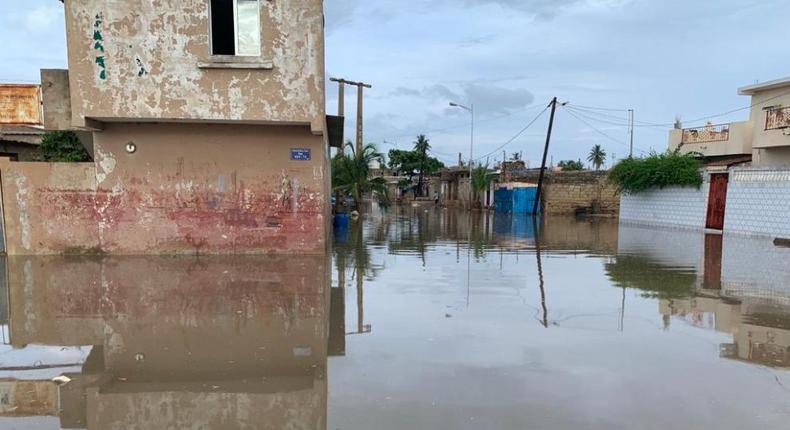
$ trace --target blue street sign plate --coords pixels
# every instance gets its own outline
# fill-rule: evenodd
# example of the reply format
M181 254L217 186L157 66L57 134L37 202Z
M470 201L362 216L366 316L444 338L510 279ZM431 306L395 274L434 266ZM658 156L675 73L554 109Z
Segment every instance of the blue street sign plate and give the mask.
M292 148L290 156L291 160L296 161L307 161L311 160L311 150L302 148Z

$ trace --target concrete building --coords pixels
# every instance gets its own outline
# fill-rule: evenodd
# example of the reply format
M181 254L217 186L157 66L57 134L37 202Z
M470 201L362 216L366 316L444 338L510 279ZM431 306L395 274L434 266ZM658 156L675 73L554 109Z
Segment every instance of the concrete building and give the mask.
M739 94L751 96L750 117L748 121L719 125L709 124L700 128L670 131L669 146L671 150L679 148L681 152L698 152L704 156L706 164L701 187L671 187L653 189L633 195L622 195L620 219L625 222L719 231L765 237L790 237L790 159L790 77L740 88Z
M328 121L325 111L323 2L319 0L277 2L258 0L132 0L121 2L105 0L65 0L69 70L42 70L45 127L49 129L75 129L93 133L94 162L85 164L1 163L7 250L8 254L98 253L135 254L186 253L267 253L326 254L329 205Z
M673 150L679 148L683 153L694 152L700 153L710 160L716 160L724 158L747 158L751 156L754 167L771 167L790 166L790 77L739 88L739 94L751 96L750 120L723 124L715 124L709 123L701 127L671 130L669 137L669 148Z
M8 158L12 160L23 161L32 161L40 158L40 149L39 149L44 131L38 127L24 126L6 126L0 125L0 157Z

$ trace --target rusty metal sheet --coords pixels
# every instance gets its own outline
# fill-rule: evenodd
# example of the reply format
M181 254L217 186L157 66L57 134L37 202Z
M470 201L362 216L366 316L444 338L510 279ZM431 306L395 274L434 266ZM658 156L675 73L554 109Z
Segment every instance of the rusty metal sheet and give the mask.
M0 84L0 124L25 125L42 125L41 110L40 90L39 85L14 84Z

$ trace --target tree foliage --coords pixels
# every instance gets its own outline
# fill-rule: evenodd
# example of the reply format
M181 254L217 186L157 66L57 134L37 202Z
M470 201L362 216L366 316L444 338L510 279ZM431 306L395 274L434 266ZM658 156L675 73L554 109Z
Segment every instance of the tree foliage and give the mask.
M606 158L607 154L605 150L601 146L596 144L592 148L588 156L587 161L591 163L594 166L595 170L599 170L605 163Z
M563 160L558 163L558 167L559 167L564 171L579 171L584 170L584 166L581 161L567 160Z
M50 131L43 135L40 149L44 161L55 162L84 162L91 161L91 157L75 133L70 131Z
M414 151L407 151L394 149L389 151L388 156L389 159L388 166L399 173L411 177L416 176L419 172L419 158ZM434 157L427 157L425 161L425 175L430 176L439 172L439 170L445 167L444 163Z
M379 153L375 145L371 144L366 145L358 155L355 150L354 145L349 142L345 145L351 154L341 153L337 154L332 160L332 185L334 190L341 190L354 198L355 206L359 207L364 195L369 192L376 192L386 199L388 196L386 179L379 177L369 178L370 164L375 161L383 162L383 154Z
M638 193L653 188L662 188L670 186L693 186L698 188L702 185L703 179L701 172L702 162L692 154L682 154L677 150L659 154L652 154L644 158L628 158L618 163L609 173L609 180L615 184L621 192L632 194Z
M474 168L472 172L471 180L472 188L475 193L480 192L488 188L493 179L493 177L489 170L488 164L484 164Z

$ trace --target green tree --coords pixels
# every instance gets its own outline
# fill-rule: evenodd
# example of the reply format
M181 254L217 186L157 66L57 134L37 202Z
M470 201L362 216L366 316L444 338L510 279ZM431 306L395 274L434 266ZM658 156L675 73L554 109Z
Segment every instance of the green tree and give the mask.
M603 148L599 145L594 145L591 150L588 156L587 160L594 166L595 170L600 170L601 166L603 166L605 162L607 154Z
M584 167L581 161L567 160L563 160L558 163L558 167L559 167L564 171L580 171L584 169Z
M417 192L420 197L423 195L424 187L424 178L427 165L428 152L431 148L430 143L426 136L421 134L417 136L417 139L414 143L414 151L417 155L419 176L418 177Z
M91 157L75 133L70 131L50 131L43 135L40 149L44 161L57 162L84 162L91 161Z
M389 198L386 180L380 177L374 178L369 177L371 163L375 161L383 162L383 154L379 153L375 145L371 144L366 145L360 153L356 153L353 143L347 142L346 146L351 154L339 153L332 159L332 179L333 189L345 192L353 198L355 206L359 207L365 194L369 192L376 192L385 199Z
M430 149L429 143L424 155L421 151L415 150L398 150L396 149L390 150L388 155L389 161L388 165L390 169L396 170L398 174L408 176L408 187L400 187L403 189L410 188L414 177L422 173L422 178L436 174L440 169L444 168L444 164L436 158L428 156L427 153ZM418 189L422 191L422 187L418 180ZM407 184L398 184L400 186ZM424 138L426 136L420 135Z
M471 182L473 193L474 202L473 203L473 207L480 207L480 193L488 188L493 179L493 177L489 171L489 165L486 163L485 165L481 165L473 169L471 178Z

